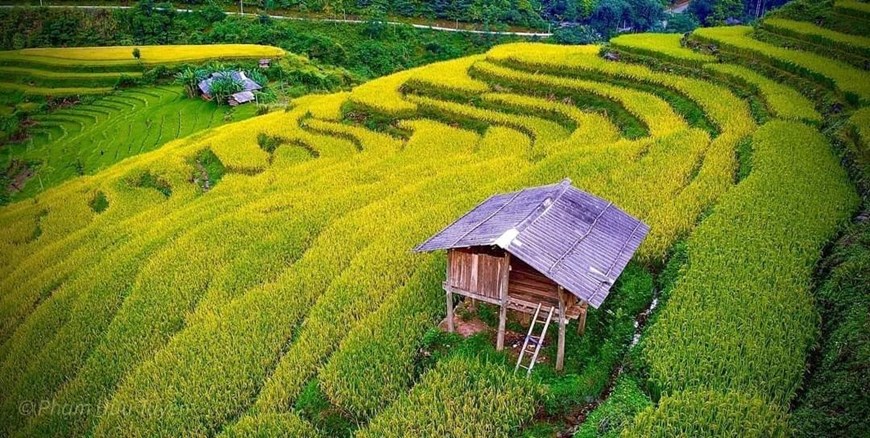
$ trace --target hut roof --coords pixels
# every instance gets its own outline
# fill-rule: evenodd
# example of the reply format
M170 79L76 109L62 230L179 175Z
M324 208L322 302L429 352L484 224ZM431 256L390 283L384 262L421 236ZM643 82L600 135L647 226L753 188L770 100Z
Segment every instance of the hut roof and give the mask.
M245 73L241 71L229 71L227 72L217 72L213 73L207 78L199 82L198 86L201 92L205 94L211 94L211 84L216 79L228 76L243 84L243 91L250 91L259 90L263 87L256 82L247 77Z
M525 189L516 192L494 195L416 248L418 252L477 246L498 246L531 266L579 298L598 308L609 293L611 287L648 233L648 226L616 207L612 203L572 187L569 178L558 184Z
M255 97L252 91L243 91L233 94L230 98L239 104L250 102L255 100Z

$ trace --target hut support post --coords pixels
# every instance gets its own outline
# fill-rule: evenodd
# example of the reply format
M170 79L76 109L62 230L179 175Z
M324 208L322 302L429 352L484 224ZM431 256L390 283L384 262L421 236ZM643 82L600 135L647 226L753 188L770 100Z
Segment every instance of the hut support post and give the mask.
M500 271L501 277L498 282L499 286L500 308L499 313L499 324L497 334L497 351L502 351L504 348L504 341L506 325L507 308L508 300L508 289L510 266L510 253L505 253Z
M450 334L454 332L453 297L451 290L447 287L446 291L447 323L447 329Z
M555 368L558 371L562 371L564 367L564 352L565 348L566 322L565 314L566 308L564 293L563 287L558 287L559 309L559 324L558 343L557 356Z
M586 320L588 308L588 302L584 301L581 305L581 310L578 322L577 333L581 335L585 335L585 330Z
M446 279L445 283L446 303L446 309L447 329L449 333L454 333L454 319L453 296L452 290L448 286L451 276L451 265L452 265L454 256L453 251L448 251L447 258Z

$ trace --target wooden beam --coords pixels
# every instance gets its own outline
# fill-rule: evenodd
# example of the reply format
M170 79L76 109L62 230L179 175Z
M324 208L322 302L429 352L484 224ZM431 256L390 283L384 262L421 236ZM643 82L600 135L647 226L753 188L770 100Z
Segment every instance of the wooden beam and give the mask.
M504 342L508 301L508 288L510 268L510 253L505 253L502 265L501 264L499 287L500 306L499 315L499 323L497 335L497 351L502 351L504 348Z
M555 368L558 371L562 371L564 367L564 354L565 346L566 324L565 309L566 305L563 287L559 287L558 293L559 295L559 326L558 343L557 356Z
M451 293L471 298L495 305L497 306L501 304L500 300L495 299L481 295L476 294L462 289L453 287L448 284L444 281L443 287L446 292L448 289Z

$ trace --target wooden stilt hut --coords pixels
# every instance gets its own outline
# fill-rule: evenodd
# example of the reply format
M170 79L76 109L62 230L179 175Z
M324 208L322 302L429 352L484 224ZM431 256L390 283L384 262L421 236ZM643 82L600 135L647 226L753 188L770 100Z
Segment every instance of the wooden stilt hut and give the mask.
M611 287L648 233L648 226L619 209L612 203L572 187L569 179L558 184L526 189L491 197L416 248L419 253L445 249L448 253L447 280L443 283L446 294L448 331L453 331L453 294L500 306L496 349L503 350L507 311L535 314L518 365L530 341L537 346L531 363L527 368L530 372L546 331L537 337L532 336L532 330L540 315L547 315L545 328L553 317L558 322L559 332L556 369L563 369L566 324L578 318L578 330L583 333L588 305L598 308L609 294Z

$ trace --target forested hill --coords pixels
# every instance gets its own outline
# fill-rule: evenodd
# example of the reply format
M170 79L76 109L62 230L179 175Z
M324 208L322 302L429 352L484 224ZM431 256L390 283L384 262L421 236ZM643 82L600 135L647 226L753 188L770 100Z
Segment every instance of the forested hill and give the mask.
M649 18L658 18L669 5L684 3L684 0L273 0L245 1L248 6L304 12L367 15L381 13L393 16L434 19L491 24L508 24L531 27L541 27L551 23L575 23L593 19L599 21L617 21L622 20L639 22ZM788 0L692 0L693 8L702 19L710 15L721 21L730 17L739 18L743 15L781 5ZM188 3L208 4L208 0L188 0ZM218 0L226 4L239 4L233 0Z
M247 13L275 13L309 17L320 17L370 19L392 18L419 21L438 21L443 25L453 24L492 29L513 26L525 28L554 30L572 43L588 43L606 39L618 31L664 31L663 23L677 20L679 24L668 31L687 32L700 25L721 25L730 19L744 22L757 18L767 10L781 6L789 0L690 0L686 6L687 0L246 0L242 2L235 0L177 0L164 3L149 0L145 2L166 8L171 3L178 8L209 9L238 11L240 7ZM128 0L65 0L52 5L129 5L134 2ZM40 0L1 0L5 4L41 5ZM587 36L582 42L569 37L579 31ZM671 17L667 13L672 7L683 13Z

